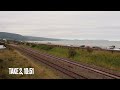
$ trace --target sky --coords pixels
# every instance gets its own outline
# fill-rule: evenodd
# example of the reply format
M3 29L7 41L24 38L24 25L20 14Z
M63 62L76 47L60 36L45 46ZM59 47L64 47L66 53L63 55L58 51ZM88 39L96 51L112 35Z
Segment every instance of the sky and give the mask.
M120 42L120 11L0 11L0 32L4 32L15 33L28 36L32 36L43 37L52 38L71 39L77 39L84 40L82 39L95 40L119 40Z

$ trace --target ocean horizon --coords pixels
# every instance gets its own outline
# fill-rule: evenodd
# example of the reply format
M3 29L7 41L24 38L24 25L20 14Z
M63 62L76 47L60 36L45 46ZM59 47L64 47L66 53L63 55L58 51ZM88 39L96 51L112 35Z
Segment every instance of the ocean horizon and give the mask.
M102 40L67 40L63 41L29 41L27 42L37 43L48 44L49 43L57 45L68 45L66 46L71 45L78 47L82 45L89 46L93 47L91 46L96 46L106 49L110 46L115 46L116 49L119 49L120 47L120 41L116 41Z

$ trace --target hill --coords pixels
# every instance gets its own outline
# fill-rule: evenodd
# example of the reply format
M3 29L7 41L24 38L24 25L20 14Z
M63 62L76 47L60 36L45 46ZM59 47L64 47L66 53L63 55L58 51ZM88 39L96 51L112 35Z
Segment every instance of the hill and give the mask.
M24 36L17 34L4 32L0 32L0 39L6 39L11 40L24 41L58 41L62 39L47 38L41 37L39 37L28 36Z
M4 39L13 40L21 40L22 41L26 39L24 36L17 34L10 33L4 32L0 32L0 39Z

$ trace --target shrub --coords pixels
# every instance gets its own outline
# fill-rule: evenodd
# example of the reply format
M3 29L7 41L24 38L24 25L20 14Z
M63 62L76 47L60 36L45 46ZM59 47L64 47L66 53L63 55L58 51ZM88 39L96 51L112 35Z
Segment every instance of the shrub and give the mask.
M88 46L86 48L89 53L92 53L93 51L93 49Z
M26 43L27 46L30 46L30 43Z
M36 47L36 45L34 44L32 44L31 47Z
M7 44L10 44L10 41L6 41Z
M71 56L72 58L77 54L75 50L73 49L69 49L68 54L69 59Z
M50 50L54 48L51 46L44 45L40 48L46 50Z
M1 60L0 58L0 63L3 62L2 58Z

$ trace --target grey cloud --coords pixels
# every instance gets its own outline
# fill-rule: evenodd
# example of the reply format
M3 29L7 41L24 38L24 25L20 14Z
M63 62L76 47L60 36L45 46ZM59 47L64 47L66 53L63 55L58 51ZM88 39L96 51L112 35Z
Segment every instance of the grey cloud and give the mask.
M0 32L7 32L16 33L24 35L29 35L45 37L59 38L76 39L107 39L111 40L115 39L120 39L120 35L119 37L120 31L120 11L79 11L8 11L0 11Z

